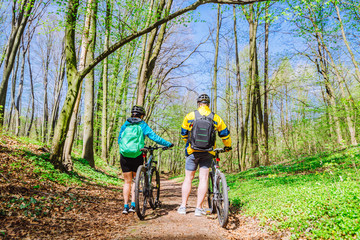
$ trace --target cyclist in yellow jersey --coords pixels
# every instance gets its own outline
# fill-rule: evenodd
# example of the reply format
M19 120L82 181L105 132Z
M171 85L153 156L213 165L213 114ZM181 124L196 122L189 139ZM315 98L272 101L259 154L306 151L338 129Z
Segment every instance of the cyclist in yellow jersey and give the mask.
M224 150L230 150L231 146L231 139L229 130L220 116L212 113L209 107L210 103L210 97L206 94L202 94L197 98L198 107L197 111L191 112L184 117L181 130L182 139L186 142L185 153L186 157L185 170L185 178L182 187L182 202L177 213L185 215L186 213L186 206L191 190L192 181L198 166L199 166L199 183L197 195L197 200L195 212L195 216L202 216L206 214L202 206L208 187L208 181L209 169L214 153L212 150L207 151L197 150L193 149L189 140L189 135L192 129L196 114L200 113L203 116L212 116L214 127L225 146ZM212 147L215 148L215 141Z

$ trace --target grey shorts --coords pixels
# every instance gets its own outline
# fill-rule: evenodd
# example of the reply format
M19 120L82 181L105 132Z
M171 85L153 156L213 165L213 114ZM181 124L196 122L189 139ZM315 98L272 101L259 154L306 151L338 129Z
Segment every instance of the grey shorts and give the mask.
M199 164L200 169L201 168L210 168L213 156L213 155L207 152L195 152L190 155L186 157L185 169L189 171L196 171Z

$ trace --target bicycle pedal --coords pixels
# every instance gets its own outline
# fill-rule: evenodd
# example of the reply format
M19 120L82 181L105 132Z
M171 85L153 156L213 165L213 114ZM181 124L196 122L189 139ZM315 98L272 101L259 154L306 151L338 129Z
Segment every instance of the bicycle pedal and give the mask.
M154 164L157 164L157 161L153 161Z

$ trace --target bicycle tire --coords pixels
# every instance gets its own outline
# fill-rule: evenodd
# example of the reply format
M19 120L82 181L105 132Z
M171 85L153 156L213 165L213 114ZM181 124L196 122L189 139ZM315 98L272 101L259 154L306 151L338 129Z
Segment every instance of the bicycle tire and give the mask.
M138 167L135 180L135 210L139 218L142 220L144 219L147 205L147 201L148 197L147 189L146 168L142 165Z
M150 184L150 197L149 202L152 209L156 209L159 205L160 187L160 179L159 172L156 170L155 166L153 169L152 167L150 179L151 180L149 186Z
M211 170L209 173L208 182L208 188L207 197L208 207L210 214L211 214L215 213L214 200L214 187L213 182L214 182L213 178L214 174Z
M218 191L217 196L216 208L219 222L221 227L225 228L228 222L229 208L228 192L227 187L226 179L224 174L220 172L216 180L217 187Z

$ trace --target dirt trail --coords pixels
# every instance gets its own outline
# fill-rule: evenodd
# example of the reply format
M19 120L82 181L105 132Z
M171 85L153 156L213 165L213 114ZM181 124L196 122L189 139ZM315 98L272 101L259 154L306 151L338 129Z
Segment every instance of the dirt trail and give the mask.
M161 193L160 197L162 202L162 208L154 210L147 209L145 220L141 221L139 220L134 224L127 227L125 235L118 236L118 239L161 239L165 240L170 239L254 239L288 239L288 236L280 234L271 235L266 228L259 226L258 222L254 219L241 216L231 216L226 229L220 227L216 215L208 215L204 217L195 217L194 213L196 202L196 188L193 189L189 198L188 206L186 215L179 215L176 210L181 202L181 184L174 181L161 179Z
M181 184L178 183L172 180L161 179L161 192L160 199L162 203L162 208L154 210L147 210L146 215L147 215L144 221L139 220L137 224L132 226L129 226L127 230L128 234L124 239L226 239L226 231L218 226L217 219L210 219L216 216L215 215L207 217L195 217L194 215L196 196L195 188L190 196L186 215L179 215L176 210L181 202Z
M140 221L135 214L122 215L123 200L120 187L95 185L85 181L83 186L74 188L66 187L51 181L41 181L41 177L34 172L33 165L29 164L29 159L24 157L30 152L24 152L20 143L15 140L0 136L0 239L114 239L242 239L246 240L269 239L289 239L289 233L271 233L268 227L262 227L256 218L246 217L239 214L232 214L226 229L220 227L216 215L211 215L204 217L194 217L194 209L197 189L193 188L189 199L187 215L179 215L176 210L181 201L181 184L171 180L161 179L161 195L162 207L154 211L148 208L145 221ZM44 153L38 146L28 144L27 148L37 155Z

